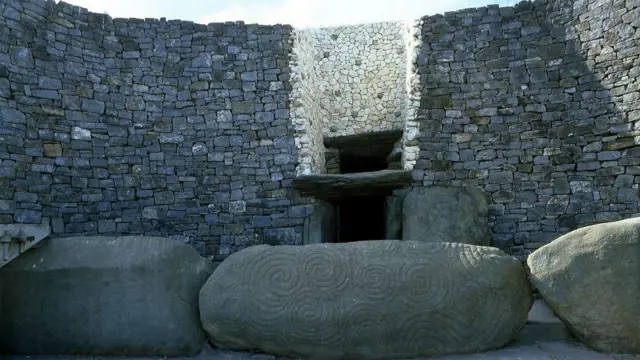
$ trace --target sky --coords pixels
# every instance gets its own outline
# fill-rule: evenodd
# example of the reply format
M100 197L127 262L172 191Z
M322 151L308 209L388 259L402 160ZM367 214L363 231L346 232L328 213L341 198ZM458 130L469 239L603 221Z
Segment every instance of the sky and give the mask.
M161 18L186 20L204 24L213 22L240 21L269 25L278 23L289 24L299 28L343 25L386 21L409 20L444 12L496 4L503 6L512 5L518 2L517 0L107 0L65 0L65 2L87 8L90 12L106 13L113 17Z

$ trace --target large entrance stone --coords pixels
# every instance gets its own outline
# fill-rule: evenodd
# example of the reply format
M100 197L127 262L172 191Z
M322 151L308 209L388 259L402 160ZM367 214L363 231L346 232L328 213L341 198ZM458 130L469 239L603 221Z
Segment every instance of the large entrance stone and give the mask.
M594 349L604 352L617 352L640 353L640 217L631 219L589 226L573 231L542 247L529 256L527 262L530 268L532 284L537 288L547 303L575 336Z
M408 193L403 202L403 216L402 239L407 240L415 240L431 242L453 242L487 246L490 241L490 230L488 224L488 209L484 194L481 189L472 187L464 187L460 188L417 188Z
M213 344L223 349L256 350L275 355L320 359L398 359L445 354L478 352L502 347L515 337L525 322L532 303L532 295L522 263L497 249L461 244L387 240L337 244L317 244L302 246L254 246L231 255L216 270L200 292L200 310L204 328Z
M46 240L42 247L28 251L0 270L0 331L0 353L17 354L68 354L166 356L195 355L201 348L205 339L199 319L198 302L199 290L213 270L213 264L200 256L192 247L165 238L143 237L80 237Z

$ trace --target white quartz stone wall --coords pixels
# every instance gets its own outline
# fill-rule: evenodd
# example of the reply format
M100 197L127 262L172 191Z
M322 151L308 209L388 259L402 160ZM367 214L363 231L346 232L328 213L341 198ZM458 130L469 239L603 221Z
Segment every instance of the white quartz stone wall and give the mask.
M296 133L295 139L298 152L298 158L297 175L304 175L325 173L326 169L322 130L324 117L321 104L318 100L321 96L318 87L318 76L315 44L312 35L309 31L295 31L294 38L293 54L290 63L292 70L291 83L292 87L291 98L291 115Z
M403 125L406 97L405 85L406 73L406 59L403 23L398 22L386 22L310 30L315 43L321 107L323 111L323 134L327 137L350 135L389 130L401 130Z
M417 161L419 154L419 138L420 134L419 123L417 120L417 112L419 108L422 91L420 83L420 77L418 73L418 55L422 45L420 29L422 28L422 20L418 20L406 24L404 28L405 34L404 38L407 55L405 59L406 63L405 89L406 93L405 102L405 113L403 139L403 145L402 162L404 170L412 170Z
M418 154L418 123L409 119L415 119L415 113L419 105L419 79L416 74L416 56L420 41L418 23L385 22L378 23L315 29L305 29L295 30L292 60L292 116L296 131L296 139L299 155L298 175L326 173L324 138L392 130L403 130L403 165L405 169L412 169Z

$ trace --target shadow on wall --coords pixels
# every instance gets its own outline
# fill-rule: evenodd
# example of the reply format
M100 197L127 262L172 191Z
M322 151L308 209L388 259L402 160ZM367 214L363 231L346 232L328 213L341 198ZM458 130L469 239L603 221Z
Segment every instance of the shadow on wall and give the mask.
M640 110L638 3L631 1L544 1L522 2L514 7L491 6L422 18L422 50L417 59L421 85L421 103L417 119L421 127L420 156L415 168L424 171L422 181L415 181L414 186L479 186L485 190L490 202L490 224L493 230L493 244L512 253L528 252L570 230L584 225L628 217L638 213L638 184L640 180Z
M301 243L306 207L291 196L290 186L298 156L289 114L291 27L219 23L203 25L185 21L158 19L115 19L61 2L27 0L23 1L0 1L0 223L50 223L54 236L88 234L142 234L169 237L192 244L201 254L220 260L231 253L256 243L289 244Z

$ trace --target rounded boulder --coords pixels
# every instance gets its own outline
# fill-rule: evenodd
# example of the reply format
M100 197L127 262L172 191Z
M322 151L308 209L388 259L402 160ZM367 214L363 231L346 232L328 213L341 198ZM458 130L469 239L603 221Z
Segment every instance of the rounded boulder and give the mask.
M502 347L515 337L525 322L532 303L531 291L522 263L498 249L462 244L388 240L378 240L339 244L318 244L302 246L254 246L231 255L214 272L200 292L200 312L204 329L212 343L221 349L256 350L273 355L325 359L387 359L478 352Z
M34 355L178 356L190 356L199 353L205 340L199 317L198 302L199 291L213 271L213 264L201 256L191 247L166 238L138 236L113 237L109 236L58 238L44 240L41 247L27 251L0 270L0 330L0 353Z
M575 230L562 236L532 253L527 260L531 275L531 282L538 290L549 306L576 337L595 350L612 353L640 353L640 217L626 220L588 226Z

